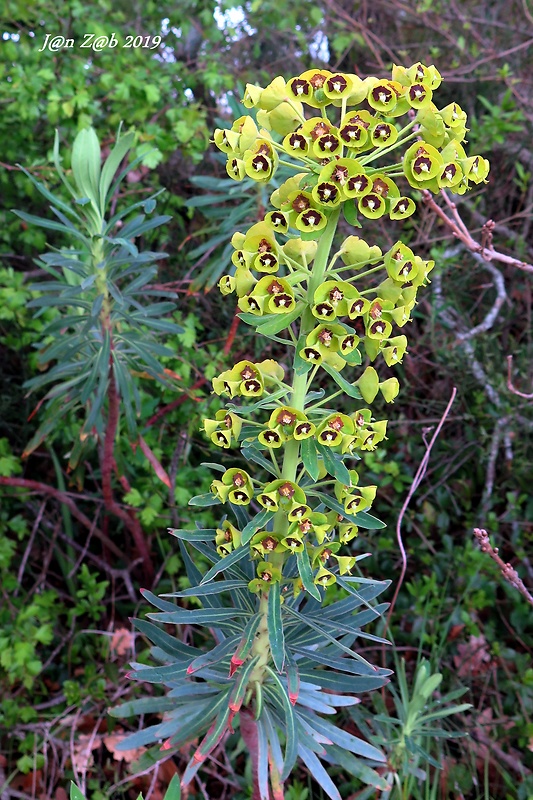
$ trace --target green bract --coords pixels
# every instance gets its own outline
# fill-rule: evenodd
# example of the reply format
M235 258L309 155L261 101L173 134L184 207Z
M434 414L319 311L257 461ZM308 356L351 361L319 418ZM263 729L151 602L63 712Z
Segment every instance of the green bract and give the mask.
M374 450L386 437L387 420L376 420L371 406L379 392L388 404L397 397L400 382L388 372L406 353L407 336L398 331L409 322L419 289L434 266L398 240L387 252L355 234L335 242L341 211L348 224L361 226L365 218L401 220L416 210L409 188L461 193L487 177L488 162L463 151L466 117L455 103L438 110L437 92L441 79L435 67L416 64L410 68L395 66L389 79L361 78L314 68L288 80L278 77L266 88L247 85L243 105L257 110L257 125L246 115L215 135L215 144L227 157L230 177L269 183L282 161L296 172L274 190L262 220L232 237L234 251L230 273L219 281L222 294L237 293L241 319L263 340L272 340L289 375L274 361L240 361L213 380L213 391L230 399L227 407L203 424L208 439L225 450L241 448L233 465L213 481L210 494L190 500L192 505L225 504L229 516L217 530L175 530L193 588L186 591L200 599L204 608L189 610L151 595L146 596L162 612L150 615L157 623L198 625L211 632L210 652L187 647L152 623L136 623L153 641L162 667L139 667L133 676L171 687L170 697L130 702L116 714L168 709L163 721L127 739L124 748L164 739L164 751L203 736L182 780L186 785L237 719L253 762L254 796L267 800L289 775L298 757L303 759L328 797L341 798L323 763L341 765L378 790L389 788L375 768L386 760L382 752L323 717L339 706L358 703L356 695L384 685L390 672L371 665L358 651L364 626L384 610L373 602L387 584L363 576L350 545L360 530L383 527L369 512L377 491L355 467L362 451ZM212 565L203 575L190 557L190 546ZM322 606L328 588L337 583L343 598ZM344 392L355 412L336 407L335 398ZM328 392L313 390L314 377Z

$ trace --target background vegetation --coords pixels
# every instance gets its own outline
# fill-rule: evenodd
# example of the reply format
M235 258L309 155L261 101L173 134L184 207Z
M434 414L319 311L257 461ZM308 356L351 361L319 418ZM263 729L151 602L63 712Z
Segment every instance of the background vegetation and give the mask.
M476 544L471 529L482 526L529 586L533 585L532 414L531 276L532 268L533 153L532 78L533 12L527 0L506 2L434 1L289 2L280 15L278 3L256 0L242 6L180 0L170 4L66 1L58 9L46 1L7 0L2 9L0 61L0 256L0 797L63 797L71 777L92 797L161 796L171 776L187 761L169 761L131 782L131 758L115 749L124 728L107 717L107 707L131 695L126 662L143 659L145 640L131 636L128 618L143 609L138 587L149 584L161 592L185 587L181 560L165 530L191 521L188 498L207 490L209 448L197 421L219 409L208 380L237 359L276 356L270 351L256 352L212 287L227 264L232 231L260 215L264 199L259 188L228 181L222 161L209 146L210 131L239 103L245 82L264 83L277 74L296 74L317 63L361 75L387 73L391 63L435 63L454 97L469 114L471 146L492 161L491 183L460 203L457 210L475 241L508 257L487 261L469 248L468 236L458 237L428 203L410 223L406 242L422 255L436 258L439 267L415 314L384 460L370 452L365 459L381 489L373 509L389 526L357 545L374 553L369 573L398 582L403 565L394 527L431 435L456 387L457 396L422 483L404 515L402 533L408 566L389 627L399 656L404 656L409 687L420 655L443 675L442 694L464 687L472 708L448 724L469 734L445 746L430 736L432 758L444 767L407 765L414 776L413 797L526 798L533 797L533 688L531 607ZM162 228L141 235L142 249L166 253L152 287L177 294L170 319L185 331L163 338L172 353L160 359L169 379L165 385L142 373L135 377L141 405L135 436L119 423L112 475L103 467L101 431L79 439L84 415L69 410L41 435L47 417L41 388L29 395L24 383L40 374L44 326L54 320L53 307L37 317L29 306L46 274L35 260L48 246L69 246L61 232L46 232L12 213L11 208L50 218L49 205L18 165L60 193L51 160L56 127L62 150L70 149L76 132L91 123L109 150L121 119L125 130L136 130L136 163L116 200L118 206L146 199L161 187L157 213L173 216ZM231 737L219 752L216 772L206 769L193 797L246 796L245 756ZM97 53L78 47L85 33L163 37L158 49L116 47ZM395 698L372 699L385 721L371 733L390 741ZM303 770L292 786L290 798L321 797ZM75 38L75 48L40 51L46 32ZM378 221L374 240L389 248L397 234ZM358 797L359 785L337 777L345 797ZM512 383L522 394L508 388L506 357L513 355ZM458 225L443 199L439 206Z

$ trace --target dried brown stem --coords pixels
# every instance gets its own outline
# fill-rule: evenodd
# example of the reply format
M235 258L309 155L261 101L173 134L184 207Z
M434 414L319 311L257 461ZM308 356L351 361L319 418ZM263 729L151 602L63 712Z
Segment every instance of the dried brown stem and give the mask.
M85 527L104 543L107 548L118 558L123 559L124 555L123 551L119 549L109 537L104 533L84 514L79 509L76 504L68 494L46 484L33 480L23 478L9 477L0 477L0 485L25 488L30 491L49 495L67 506L75 518Z
M387 614L383 636L385 636L395 605L397 598L405 577L407 566L407 556L403 541L401 528L404 517L410 502L414 494L417 490L426 473L432 449L448 416L456 396L457 390L454 386L451 397L430 441L426 446L426 451L422 459L414 478L406 498L399 513L396 526L397 539L402 561L400 576L397 582L395 592Z
M187 393L182 394L175 400L159 409L146 423L144 427L147 428L151 426L164 416L183 404L187 399L191 399L191 393L192 391L201 387L207 382L206 378L200 378L191 386Z
M483 244L476 241L471 235L459 214L456 204L451 201L446 192L441 191L441 195L446 203L450 211L448 216L445 210L438 205L429 191L423 191L422 195L427 206L442 220L452 233L458 239L471 251L480 254L485 261L497 261L533 273L533 265L502 253L492 248L491 235L494 224L492 220L486 221L482 235L485 240Z
M524 393L515 388L512 381L512 364L513 356L509 355L507 358L508 369L507 384L507 388L514 394L525 399L533 399L533 393Z
M518 574L511 564L504 562L498 553L498 548L493 548L490 542L488 532L484 529L474 528L474 535L478 541L482 552L486 552L495 562L498 565L505 580L522 594L529 604L533 606L533 597L525 586Z

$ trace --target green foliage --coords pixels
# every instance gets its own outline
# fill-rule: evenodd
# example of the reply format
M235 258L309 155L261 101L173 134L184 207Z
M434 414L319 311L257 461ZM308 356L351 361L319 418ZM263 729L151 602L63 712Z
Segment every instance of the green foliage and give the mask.
M116 142L102 168L100 146L94 130L80 131L74 143L72 154L72 182L66 177L60 162L57 137L55 147L55 164L58 175L74 200L70 206L27 173L33 184L51 204L51 209L58 221L38 218L21 211L15 213L25 221L67 236L73 242L71 248L45 253L38 263L53 279L34 286L41 294L27 304L39 313L52 307L61 311L43 330L39 356L40 368L49 367L46 372L29 380L27 384L33 391L53 384L44 397L46 412L45 420L25 450L29 454L52 432L59 418L69 411L84 410L85 419L80 431L80 439L71 456L71 466L76 466L83 448L82 442L94 429L103 431L102 410L111 383L116 384L123 404L129 432L135 433L142 404L132 375L145 372L155 380L164 381L162 367L157 359L173 353L155 341L160 334L181 333L183 329L163 317L175 308L172 302L141 304L141 298L162 296L160 291L145 288L157 271L153 263L165 257L165 253L139 252L134 243L136 238L166 222L168 217L149 217L156 205L155 195L127 207L105 219L114 195L132 165L121 171L119 167L134 143L134 134L118 135ZM132 217L132 213L142 209L142 213Z
M181 800L181 791L179 779L176 775L171 780L167 788L163 797L163 800ZM70 800L86 800L85 796L77 786L71 781L70 788ZM142 793L138 795L137 800L143 800L143 796Z
M430 766L438 770L442 768L441 746L443 741L463 736L465 734L448 730L441 725L441 721L453 715L463 713L472 707L470 703L452 704L467 691L464 687L441 696L437 694L443 675L432 671L426 659L418 659L411 688L408 681L405 660L395 658L398 689L392 683L390 689L394 703L394 712L390 712L377 692L374 696L374 704L378 711L369 722L357 707L350 710L350 714L360 729L377 745L384 748L387 754L389 788L384 794L385 800L424 797L421 787L427 779ZM371 796L367 793L363 793L362 798Z

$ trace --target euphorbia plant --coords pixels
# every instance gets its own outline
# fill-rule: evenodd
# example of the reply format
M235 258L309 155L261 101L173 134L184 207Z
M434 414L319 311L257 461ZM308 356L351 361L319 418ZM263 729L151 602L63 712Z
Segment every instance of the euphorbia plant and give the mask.
M417 64L408 69L394 66L391 79L366 78L314 69L286 81L280 76L264 89L248 84L243 105L256 111L237 119L229 130L216 130L215 143L226 154L229 177L269 182L281 163L295 172L271 194L272 209L246 232L234 234L233 270L219 281L222 294L237 293L241 319L284 350L283 365L273 360L242 360L213 380L213 391L227 400L226 407L202 425L208 438L224 452L240 447L242 457L229 467L212 465L219 473L208 494L191 500L193 506L224 504L228 513L216 530L171 530L178 539L193 588L166 597L201 599L204 608L188 610L148 592L144 594L160 611L134 624L156 644L153 653L163 666L136 665L133 678L167 685L167 697L129 702L113 712L120 716L143 711L165 712L162 721L128 738L126 748L161 740L163 753L202 736L182 779L188 785L203 762L238 722L252 759L253 798L283 798L283 785L299 756L330 798L341 798L323 762L339 766L380 790L388 787L376 768L386 759L378 749L331 721L336 708L360 702L356 695L385 685L391 671L371 665L357 650L361 641L384 641L361 630L387 607L372 602L390 583L363 576L349 545L361 528L378 528L383 525L369 513L377 488L367 484L359 464L362 451L375 449L385 438L387 421L375 419L371 406L379 391L391 403L400 389L396 377L383 378L370 363L382 358L389 367L400 362L408 342L401 331L409 320L418 292L434 265L398 241L386 252L353 234L336 244L335 236L341 213L348 224L360 228L365 218L389 217L391 229L416 209L407 189L438 191L442 187L460 193L485 179L489 164L479 156L468 158L461 143L466 133L465 115L456 103L439 110L432 98L442 79L435 68ZM185 644L153 623L193 624L204 628L203 647ZM324 372L339 386L328 395L312 383ZM190 546L213 564L203 575L190 556ZM335 583L343 598L324 604L328 588ZM343 393L351 398L349 413L336 407L335 399Z

